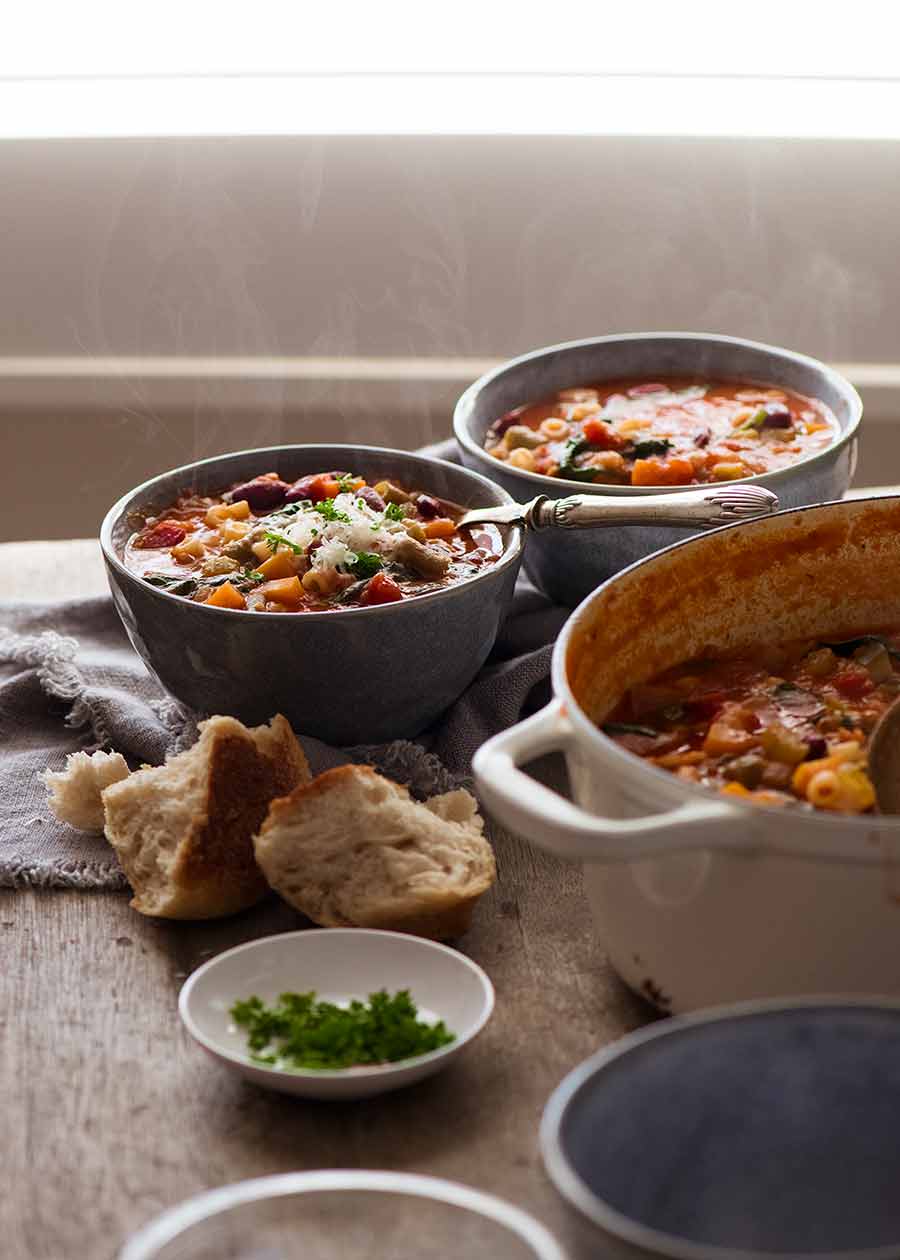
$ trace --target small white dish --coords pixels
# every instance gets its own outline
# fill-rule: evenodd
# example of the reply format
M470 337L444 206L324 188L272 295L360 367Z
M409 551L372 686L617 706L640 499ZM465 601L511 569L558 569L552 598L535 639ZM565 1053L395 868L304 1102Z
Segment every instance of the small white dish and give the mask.
M205 1050L249 1080L264 1087L309 1098L351 1099L375 1095L409 1085L444 1068L484 1027L494 1008L494 989L485 972L465 956L444 945L406 934L368 929L321 929L286 933L257 940L219 954L195 971L181 988L178 1010L187 1030ZM282 993L316 991L318 1000L339 1003L364 999L383 988L391 994L408 988L422 1020L432 1023L442 1019L455 1041L440 1049L399 1063L332 1070L281 1070L252 1062L244 1029L236 1027L229 1013L234 1002L255 995L270 1004Z

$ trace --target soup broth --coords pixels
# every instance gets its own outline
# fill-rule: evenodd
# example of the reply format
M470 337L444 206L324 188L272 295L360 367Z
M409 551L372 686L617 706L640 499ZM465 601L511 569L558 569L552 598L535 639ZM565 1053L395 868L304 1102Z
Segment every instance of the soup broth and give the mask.
M834 415L824 403L781 388L680 378L661 378L655 381L620 380L559 391L554 397L517 408L495 421L488 432L484 448L494 457L524 471L583 483L646 486L689 485L736 480L780 469L827 448L839 434Z

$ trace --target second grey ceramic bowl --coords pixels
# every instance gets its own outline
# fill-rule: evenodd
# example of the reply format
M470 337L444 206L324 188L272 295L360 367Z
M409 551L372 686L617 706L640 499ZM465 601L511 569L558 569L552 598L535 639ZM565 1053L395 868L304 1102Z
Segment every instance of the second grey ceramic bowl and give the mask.
M783 349L740 339L699 333L663 332L606 336L543 348L511 360L478 379L460 398L454 413L454 431L464 464L494 479L519 503L541 494L557 500L578 492L617 497L683 493L685 487L646 487L592 485L544 476L514 468L486 453L483 446L487 430L496 419L515 407L548 397L558 390L623 377L650 379L662 376L693 376L785 387L828 404L837 418L840 434L830 447L789 467L742 480L762 484L777 494L782 510L840 499L849 487L855 465L857 433L863 406L854 388L840 374L817 360ZM524 567L534 582L558 602L574 607L602 582L648 554L692 535L692 527L649 525L561 532L554 530L528 535Z
M522 554L522 530L509 527L501 559L470 581L398 603L332 612L280 615L212 608L152 587L126 568L121 559L137 518L165 508L182 492L212 493L257 474L275 470L287 481L330 468L346 468L374 481L386 476L466 507L510 503L507 492L482 476L437 459L381 448L334 445L278 446L230 454L191 464L157 477L134 489L111 508L103 523L100 538L113 600L133 646L167 692L199 714L231 714L248 723L260 723L281 711L298 732L341 745L378 742L417 735L461 695L486 660L509 605Z

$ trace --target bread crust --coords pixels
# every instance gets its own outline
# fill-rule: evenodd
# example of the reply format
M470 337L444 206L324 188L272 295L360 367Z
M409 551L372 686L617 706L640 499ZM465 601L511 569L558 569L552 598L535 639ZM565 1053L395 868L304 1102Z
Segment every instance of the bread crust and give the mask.
M272 799L310 779L307 761L286 720L279 714L269 726L249 730L234 718L215 717L200 725L201 735L196 745L157 768L144 769L103 793L107 838L116 850L134 892L132 907L144 914L175 919L207 919L229 915L257 903L270 891L254 857L252 836L264 818ZM185 799L179 815L179 792Z
M257 860L271 886L287 901L320 926L385 928L437 939L453 939L469 929L474 904L493 882L496 874L494 856L468 793L451 794L424 804L412 800L407 790L364 766L343 766L326 772L282 798L273 801L254 844ZM447 811L433 805L459 795L466 798Z

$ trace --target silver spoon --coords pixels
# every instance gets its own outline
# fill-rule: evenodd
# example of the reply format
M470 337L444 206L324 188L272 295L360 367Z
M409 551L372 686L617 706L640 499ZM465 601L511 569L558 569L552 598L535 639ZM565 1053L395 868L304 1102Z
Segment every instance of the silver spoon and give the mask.
M779 506L777 496L765 487L754 485L724 485L668 495L624 496L576 494L556 501L542 495L529 502L467 511L457 523L457 527L488 523L518 525L535 531L547 528L578 529L628 525L692 525L697 528L709 528L774 512Z
M900 814L900 697L889 705L877 722L870 735L868 746L868 761L869 775L875 791L878 811L883 814Z

